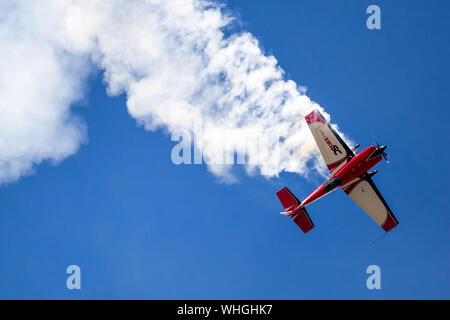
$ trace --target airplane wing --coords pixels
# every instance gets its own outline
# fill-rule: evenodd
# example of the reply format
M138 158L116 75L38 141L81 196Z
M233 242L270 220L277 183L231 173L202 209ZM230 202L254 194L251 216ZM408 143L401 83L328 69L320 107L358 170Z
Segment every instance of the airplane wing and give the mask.
M350 149L344 141L333 128L330 123L328 123L319 111L315 110L305 117L305 118L308 125L317 144L323 158L328 168L331 173L338 169L354 156L354 152Z
M343 187L344 192L352 198L371 218L387 232L399 224L391 210L371 178L366 172L362 177L355 182Z

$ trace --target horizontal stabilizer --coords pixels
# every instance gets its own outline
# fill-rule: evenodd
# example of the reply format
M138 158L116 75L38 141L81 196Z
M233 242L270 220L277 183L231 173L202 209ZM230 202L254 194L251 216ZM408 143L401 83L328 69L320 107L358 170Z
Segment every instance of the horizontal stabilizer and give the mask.
M287 187L285 187L279 191L278 190L277 195L281 203L287 212L295 208L299 205L300 205L300 202L292 193Z
M305 234L314 228L314 225L307 212L306 213L306 209L302 208L295 214L291 216L292 219Z
M281 213L285 215L290 215L292 220L299 226L301 230L305 233L309 232L314 226L305 208L302 208L294 212L292 210L298 207L301 203L292 193L289 189L286 187L277 192L277 195L286 212Z

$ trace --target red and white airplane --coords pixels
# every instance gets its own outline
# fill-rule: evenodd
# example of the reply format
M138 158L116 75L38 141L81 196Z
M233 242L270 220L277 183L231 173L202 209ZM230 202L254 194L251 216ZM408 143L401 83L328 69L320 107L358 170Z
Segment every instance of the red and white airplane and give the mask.
M305 117L308 125L330 172L331 177L320 186L301 203L286 187L276 193L286 211L280 214L291 216L292 220L306 233L315 228L305 208L308 205L329 193L339 188L352 198L371 218L387 232L399 224L397 220L371 178L377 171L368 171L387 156L385 152L386 146L370 146L358 154L354 154L359 145L354 146L353 150L348 147L344 141L324 118L319 111L313 111Z

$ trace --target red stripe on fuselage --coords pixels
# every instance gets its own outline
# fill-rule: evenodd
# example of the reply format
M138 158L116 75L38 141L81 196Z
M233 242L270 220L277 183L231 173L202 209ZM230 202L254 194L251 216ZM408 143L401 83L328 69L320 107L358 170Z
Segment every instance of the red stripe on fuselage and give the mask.
M338 177L342 179L342 186L348 183L354 179L362 175L382 160L382 156L380 155L370 159L368 158L378 149L374 146L370 146L354 157L346 164L333 175L333 177Z
M330 191L325 190L324 185L323 183L322 185L318 187L315 191L302 202L301 206L303 207L317 200L326 195Z

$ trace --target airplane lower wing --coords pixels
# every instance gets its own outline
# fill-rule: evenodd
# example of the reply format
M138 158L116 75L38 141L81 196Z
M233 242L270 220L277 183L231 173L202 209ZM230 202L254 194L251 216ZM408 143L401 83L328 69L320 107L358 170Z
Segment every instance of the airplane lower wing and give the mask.
M371 218L387 232L399 224L391 210L374 183L367 173L361 178L351 184L343 187L344 192L350 196Z
M347 145L334 129L329 122L326 121L322 114L319 111L315 110L305 117L306 121L317 144L323 158L330 172L332 173L337 169L343 166L347 161L345 160L351 159L355 154Z

